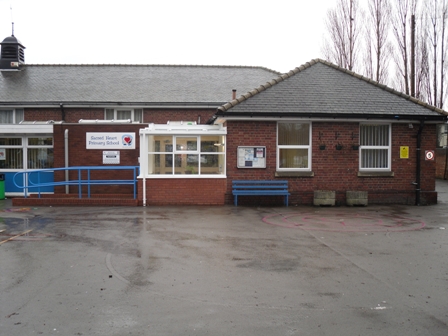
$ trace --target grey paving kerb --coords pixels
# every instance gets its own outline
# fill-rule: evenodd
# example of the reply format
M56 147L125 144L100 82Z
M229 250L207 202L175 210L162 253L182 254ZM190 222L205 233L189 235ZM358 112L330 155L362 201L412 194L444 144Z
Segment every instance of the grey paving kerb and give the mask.
M0 241L29 230L33 231L0 245L0 335L287 335L448 335L448 264L447 260L448 244L448 181L438 181L439 205L423 207L403 206L337 207L333 208L307 207L130 207L113 208L99 207L72 207L17 208L10 206L10 200L0 201Z

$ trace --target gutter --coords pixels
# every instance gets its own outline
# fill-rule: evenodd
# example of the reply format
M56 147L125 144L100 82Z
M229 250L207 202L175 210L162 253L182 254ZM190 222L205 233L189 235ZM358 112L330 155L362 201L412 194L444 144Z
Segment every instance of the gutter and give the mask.
M413 120L416 121L437 121L442 122L447 121L447 115L435 113L431 115L420 115L388 114L383 114L341 113L293 113L295 112L287 113L280 113L276 114L261 112L228 113L218 112L211 118L219 119L234 120L240 120L244 119L249 120L273 119L278 120L292 118L337 120L343 119L348 120L358 119L359 120L392 120L396 122Z
M18 101L11 102L1 101L0 106L5 107L12 107L19 106L22 108L34 108L38 107L53 108L61 108L61 104L63 107L76 108L92 108L97 107L101 108L110 107L121 107L144 108L183 108L181 107L190 108L207 109L211 108L216 109L226 103L224 102L203 102L205 103L197 102L125 102L103 101L94 102L84 101L72 101L58 102L44 101L40 102Z

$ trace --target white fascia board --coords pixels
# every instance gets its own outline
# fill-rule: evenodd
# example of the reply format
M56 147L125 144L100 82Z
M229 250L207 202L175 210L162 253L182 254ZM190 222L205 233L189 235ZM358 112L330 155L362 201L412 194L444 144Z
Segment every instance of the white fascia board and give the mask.
M4 124L0 126L0 133L3 134L22 134L33 133L52 134L53 132L53 124L46 124L42 125L32 124L27 124L23 125L17 124Z
M140 129L140 134L150 134L148 135L157 134L164 134L187 135L204 135L208 134L219 135L227 135L227 128L220 125L180 125L158 124L149 124L147 128Z
M192 176L188 175L181 174L177 175L158 175L150 174L145 176L146 179L159 179L157 180L166 179L223 179L227 178L227 175L216 175L218 174L210 175L205 175L207 174L202 175L192 174ZM141 179L144 177L141 175L137 177Z

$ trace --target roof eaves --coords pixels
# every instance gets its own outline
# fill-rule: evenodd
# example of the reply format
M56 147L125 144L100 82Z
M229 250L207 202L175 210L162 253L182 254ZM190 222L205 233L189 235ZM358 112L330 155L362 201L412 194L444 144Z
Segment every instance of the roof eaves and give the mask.
M101 108L115 106L113 107L124 106L137 106L147 108L209 108L213 109L217 106L221 106L223 102L173 102L149 102L141 101L143 102L133 101L1 101L0 106L16 106L29 108L32 107L50 107L54 106L59 107L61 104L65 107L96 107Z
M341 119L344 120L392 120L397 121L406 120L416 120L446 122L448 117L445 115L406 115L382 114L347 113L333 113L330 115L327 113L303 113L287 112L285 113L279 113L275 115L275 118L299 118L333 120ZM261 112L242 112L234 115L228 114L223 114L220 116L230 116L236 118L246 117L255 118L268 118L272 117L272 114ZM220 115L218 113L214 116Z

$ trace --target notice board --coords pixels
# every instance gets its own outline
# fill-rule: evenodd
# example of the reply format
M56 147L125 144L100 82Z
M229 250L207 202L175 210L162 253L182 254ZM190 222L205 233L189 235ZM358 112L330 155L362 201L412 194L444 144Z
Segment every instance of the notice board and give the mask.
M266 168L266 146L239 146L237 150L237 168Z

